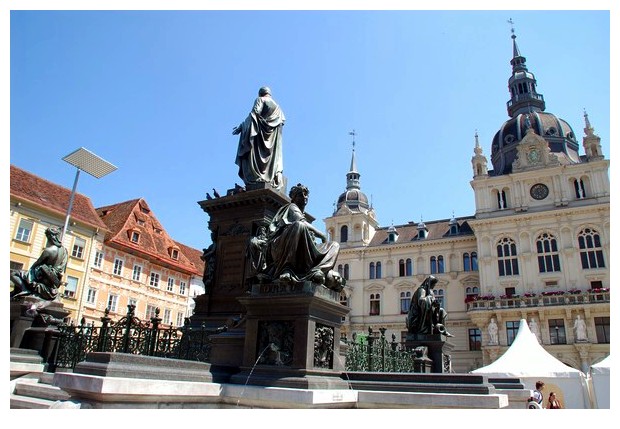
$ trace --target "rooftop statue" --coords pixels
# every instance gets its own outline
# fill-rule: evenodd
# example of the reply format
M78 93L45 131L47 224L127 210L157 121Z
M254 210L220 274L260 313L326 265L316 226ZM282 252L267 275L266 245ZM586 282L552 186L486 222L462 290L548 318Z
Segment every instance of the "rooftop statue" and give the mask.
M269 183L273 188L280 189L283 185L282 128L285 121L285 115L271 95L271 90L267 87L261 87L252 109L248 116L240 125L233 128L233 135L239 135L239 143L235 162L239 167L239 176L247 186L261 183Z
M248 254L253 271L257 278L266 281L278 281L288 283L310 281L324 285L329 288L338 291L342 289L344 281L337 271L333 270L339 251L339 244L335 242L328 242L326 235L306 220L304 210L307 204L309 192L308 188L301 184L291 187L289 194L291 202L280 208L266 229L260 229L257 236L250 240ZM320 239L323 243L317 244L316 238Z
M41 255L28 271L24 273L18 270L11 271L10 276L10 280L14 284L14 288L10 295L12 299L18 299L25 296L34 295L44 300L51 301L57 297L67 262L67 250L61 245L61 230L56 227L48 227L45 233L47 237L49 245L43 250Z
M434 295L433 288L439 280L432 275L427 277L417 289L412 298L406 320L406 325L409 333L414 334L424 334L428 335L435 334L441 334L451 338L453 336L445 329L445 321L447 317L447 312L441 307L439 302Z

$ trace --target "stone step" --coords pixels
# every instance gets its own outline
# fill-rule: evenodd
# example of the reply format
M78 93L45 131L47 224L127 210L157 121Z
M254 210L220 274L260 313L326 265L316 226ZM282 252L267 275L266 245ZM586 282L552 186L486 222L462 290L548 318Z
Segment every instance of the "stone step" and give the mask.
M10 409L49 409L57 401L51 400L33 397L21 396L22 395L10 394Z
M36 398L54 402L58 400L64 401L69 399L69 394L58 387L45 383L38 382L36 383L18 380L15 384L15 388L13 394L21 396Z

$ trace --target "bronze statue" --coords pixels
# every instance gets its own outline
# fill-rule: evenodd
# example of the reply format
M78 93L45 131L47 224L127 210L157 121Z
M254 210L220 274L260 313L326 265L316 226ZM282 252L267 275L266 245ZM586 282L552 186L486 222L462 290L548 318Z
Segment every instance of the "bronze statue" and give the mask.
M205 287L205 293L209 293L213 284L215 278L215 274L216 252L216 233L212 231L211 235L212 243L208 248L203 249L203 254L200 258L205 262L205 266L203 274L203 283Z
M260 237L260 233L250 241L248 253L251 258L251 263L258 273L258 277L271 281L278 281L287 283L309 281L324 285L329 288L338 291L342 289L344 281L337 271L333 270L339 251L339 244L335 242L327 242L326 235L306 220L304 210L308 201L309 189L302 184L298 184L290 189L289 195L292 201L278 210L268 227L266 236ZM315 242L316 237L322 240L321 245Z
M239 143L235 162L239 167L239 176L247 186L263 182L270 184L273 188L280 189L283 185L282 128L285 121L285 115L271 95L271 90L267 87L261 87L249 116L240 125L233 128L233 135L239 134Z
M412 298L406 320L406 325L409 333L416 334L442 334L448 337L453 337L445 328L445 321L447 317L447 312L441 307L439 302L435 297L432 290L438 281L433 275L427 277L417 289Z
M55 299L58 295L64 272L66 267L68 255L66 250L61 243L61 230L57 227L48 227L45 232L48 240L48 247L45 248L40 256L27 272L23 273L17 269L10 272L10 279L14 286L14 288L10 295L12 299L18 299L25 296L34 295L44 300L51 301Z

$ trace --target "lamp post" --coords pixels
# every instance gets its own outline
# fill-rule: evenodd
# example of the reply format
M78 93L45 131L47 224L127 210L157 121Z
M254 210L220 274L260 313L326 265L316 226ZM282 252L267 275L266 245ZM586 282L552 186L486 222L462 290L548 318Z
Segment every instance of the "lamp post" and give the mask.
M117 167L91 152L82 147L65 156L63 160L77 168L73 186L70 197L61 238L61 243L63 242L68 226L72 209L80 173L80 171L84 171L89 174L98 179L116 170ZM79 324L79 318L82 310L86 281L88 277L88 268L87 268L79 306L77 310L77 319ZM91 248L92 250L92 241Z
M70 197L64 225L61 238L61 242L64 239L68 226L78 182L80 171L84 171L89 174L98 179L116 170L117 167L84 148L82 147L65 156L63 160L77 168L73 186Z

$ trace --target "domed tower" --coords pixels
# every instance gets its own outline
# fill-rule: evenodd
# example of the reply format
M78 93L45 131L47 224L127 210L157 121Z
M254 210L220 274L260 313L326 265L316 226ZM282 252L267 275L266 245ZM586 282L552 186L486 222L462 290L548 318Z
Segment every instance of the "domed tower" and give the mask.
M578 152L579 144L571 126L565 121L553 114L545 111L545 103L543 95L537 92L537 84L534 74L530 72L526 66L526 58L522 56L516 42L516 36L512 28L513 57L510 62L512 66L512 74L508 81L508 86L511 97L507 104L507 110L510 117L500 128L493 138L491 153L491 160L493 167L492 174L496 176L513 173L514 164L520 156L519 145L529 131L543 138L544 148L532 148L523 154L521 158L527 157L531 165L537 164L542 158L546 149L562 164L580 163ZM523 166L526 160L522 159L519 166Z
M361 191L360 182L360 173L358 173L355 150L355 140L353 140L353 145L352 154L349 172L346 175L346 189L338 198L334 212L331 217L324 219L330 239L341 243L341 247L365 245L369 244L375 231L378 226L374 211L365 193ZM355 132L353 131L349 134L355 137Z

